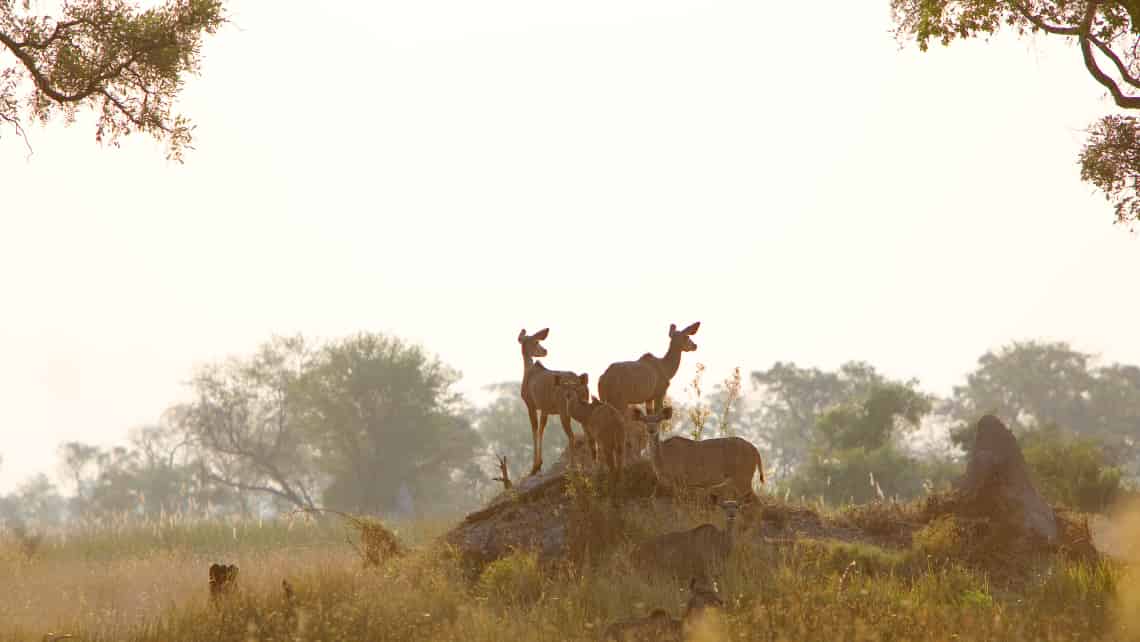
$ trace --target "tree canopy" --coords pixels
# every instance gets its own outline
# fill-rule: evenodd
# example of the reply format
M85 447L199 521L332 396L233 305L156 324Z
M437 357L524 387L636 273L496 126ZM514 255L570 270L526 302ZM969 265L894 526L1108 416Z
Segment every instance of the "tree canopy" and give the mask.
M915 41L920 49L925 52L932 40L948 46L953 40L987 36L1007 27L1020 35L1035 32L1076 40L1083 63L1090 76L1111 95L1116 105L1123 109L1140 109L1140 0L890 0L896 38ZM1140 125L1134 116L1109 114L1090 126L1088 140L1080 155L1081 179L1098 187L1114 206L1117 223L1140 221Z
M23 136L25 120L45 122L58 113L70 124L80 109L97 109L96 141L117 144L120 137L141 131L166 144L169 159L180 160L193 139L190 119L174 111L174 104L187 75L198 72L203 36L213 34L225 21L221 0L171 0L145 10L126 0L63 0L56 15L43 15L32 0L0 0L0 126L7 125Z

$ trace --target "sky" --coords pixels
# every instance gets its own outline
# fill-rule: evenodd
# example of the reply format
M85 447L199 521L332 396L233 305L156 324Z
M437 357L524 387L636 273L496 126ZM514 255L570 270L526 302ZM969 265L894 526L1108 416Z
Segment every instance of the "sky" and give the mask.
M830 369L850 359L868 360L887 376L918 379L927 391L947 395L985 352L1018 339L1062 340L1109 361L1140 363L1139 305L1130 285L1140 263L1137 235L1113 223L1111 205L1078 175L1084 127L1112 109L1110 101L1084 70L1074 45L1042 36L959 43L922 52L892 36L888 2L769 3L686 0L522 0L294 3L245 0L230 3L233 23L205 42L200 76L188 80L179 107L196 122L195 143L182 165L166 161L160 144L134 136L117 148L96 145L92 117L28 128L32 155L10 129L0 135L0 493L38 472L58 473L56 447L66 440L112 445L187 395L185 382L199 365L250 353L271 335L300 333L320 341L363 331L389 333L421 345L463 374L458 389L479 401L483 385L522 378L517 333L549 327L547 366L590 373L592 387L608 363L666 350L668 326L702 322L670 391L681 400L696 363L705 363L708 383L784 361Z

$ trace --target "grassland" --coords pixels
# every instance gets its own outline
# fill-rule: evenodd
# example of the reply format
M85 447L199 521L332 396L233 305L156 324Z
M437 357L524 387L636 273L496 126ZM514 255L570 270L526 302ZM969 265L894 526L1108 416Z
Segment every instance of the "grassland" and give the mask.
M175 518L152 522L90 525L69 534L48 537L30 557L11 534L0 539L0 567L7 589L0 593L0 640L44 640L46 634L71 634L82 640L180 641L311 640L595 640L608 622L663 608L679 618L687 595L683 581L641 572L630 566L628 550L637 537L663 526L651 510L625 508L611 520L613 546L597 559L580 563L541 564L534 555L522 551L476 570L436 539L456 520L439 519L389 524L410 551L369 569L346 539L356 535L337 518L233 523ZM1123 563L1042 554L1013 559L987 559L971 549L953 520L936 520L911 533L906 544L834 539L825 527L815 536L781 537L780 514L807 510L766 499L765 520L754 519L717 579L728 608L698 638L704 640L1119 640L1140 641L1140 574ZM208 600L207 566L217 560L240 566L238 591L217 605ZM821 523L838 530L874 526L884 511L851 508L824 515ZM678 527L718 519L706 510L690 507ZM285 578L296 588L296 604L287 603L280 584ZM597 511L617 511L599 504Z

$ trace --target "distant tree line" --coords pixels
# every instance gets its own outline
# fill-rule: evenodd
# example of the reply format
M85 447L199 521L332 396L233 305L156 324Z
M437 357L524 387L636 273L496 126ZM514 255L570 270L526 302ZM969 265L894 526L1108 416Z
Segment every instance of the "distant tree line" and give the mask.
M487 386L493 399L477 408L453 390L460 374L415 345L379 334L363 333L316 345L300 336L271 338L251 353L197 368L189 382L190 400L170 407L155 424L131 430L125 445L107 448L75 441L60 444L59 470L67 496L41 473L0 499L0 518L8 524L54 525L63 521L171 514L256 516L314 505L380 515L446 513L474 508L496 491L497 455L505 456L517 475L530 456L529 422L514 381ZM730 433L748 438L762 449L770 491L830 504L916 497L944 485L959 472L971 441L970 428L983 413L996 413L1017 433L1040 487L1052 500L1085 510L1102 510L1140 476L1140 367L1118 364L1094 365L1094 358L1063 343L1027 341L986 352L947 399L920 390L918 380L893 380L865 362L851 361L830 372L782 361L750 375L750 386L743 385L738 371L704 395L700 382L675 382L670 403L679 409L670 432L701 439ZM544 440L544 460L555 461L564 444L561 438Z

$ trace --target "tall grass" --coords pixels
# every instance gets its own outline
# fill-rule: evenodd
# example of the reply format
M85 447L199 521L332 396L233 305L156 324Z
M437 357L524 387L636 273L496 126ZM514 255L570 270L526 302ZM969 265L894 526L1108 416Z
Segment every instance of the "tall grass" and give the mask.
M633 543L651 534L708 521L722 525L715 511L697 506L672 517L661 503L647 502L636 508L626 507L610 522L616 543L589 564L545 563L524 550L469 574L459 555L434 539L450 525L445 522L389 524L413 550L376 568L366 568L344 537L351 534L337 520L123 525L50 539L36 556L27 560L9 540L1 550L0 568L13 591L0 592L0 640L41 640L47 632L68 632L90 641L293 640L595 640L607 623L662 608L680 618L687 595L687 578L673 578L632 567L628 556ZM865 543L806 538L776 542L761 537L777 530L770 521L744 520L740 544L716 575L727 610L701 640L1140 640L1140 630L1129 612L1140 592L1134 571L1115 563L1074 561L1058 556L1027 559L1025 573L1014 581L960 560L954 525L938 521L908 547L882 548ZM239 565L238 592L218 605L207 600L206 569L212 560ZM284 578L296 589L296 603L288 603L280 587ZM599 501L595 510L616 510ZM592 498L578 499L588 509Z

